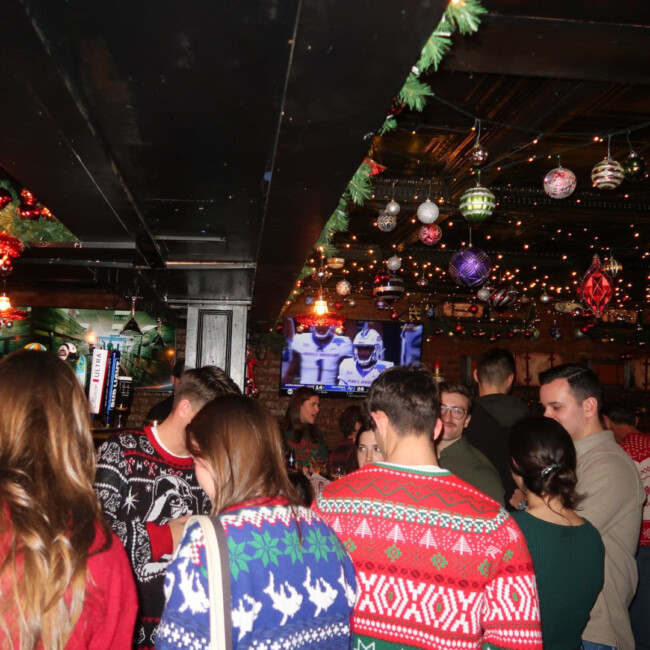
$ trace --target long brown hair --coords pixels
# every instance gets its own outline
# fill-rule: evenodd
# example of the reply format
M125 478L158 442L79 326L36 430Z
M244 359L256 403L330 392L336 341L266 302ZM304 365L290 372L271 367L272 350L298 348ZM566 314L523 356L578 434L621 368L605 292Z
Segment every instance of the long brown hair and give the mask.
M91 435L88 404L79 383L71 369L52 353L21 350L0 361L0 541L7 552L0 564L0 629L10 639L19 639L20 650L34 649L40 642L48 650L63 650L82 611L85 594L86 572L89 549L95 538L97 521L102 526L108 547L111 538L92 485L95 472L95 453Z
M240 395L231 394L220 397L205 405L186 429L186 445L191 455L202 460L209 469L215 488L215 496L213 500L213 513L218 513L233 505L253 498L285 496L292 505L299 505L299 500L289 479L285 467L282 441L277 421L266 409L253 399Z
M310 439L314 442L318 441L318 427L314 424L303 423L300 418L301 408L304 402L319 394L313 389L309 387L299 387L293 394L290 400L284 417L280 423L281 431L293 430L297 442L301 441L305 433L308 433Z

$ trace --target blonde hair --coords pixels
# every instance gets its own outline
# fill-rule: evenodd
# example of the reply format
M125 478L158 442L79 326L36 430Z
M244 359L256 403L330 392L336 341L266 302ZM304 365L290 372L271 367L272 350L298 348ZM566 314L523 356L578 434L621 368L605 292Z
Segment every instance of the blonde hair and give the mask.
M47 650L63 650L83 609L89 549L95 538L97 522L105 533L104 551L110 544L111 537L92 486L95 472L95 451L90 430L89 410L85 396L73 372L66 364L51 353L21 350L0 361L0 545L7 550L0 562L0 629L9 638L9 648L17 638L20 650L31 650L41 644Z

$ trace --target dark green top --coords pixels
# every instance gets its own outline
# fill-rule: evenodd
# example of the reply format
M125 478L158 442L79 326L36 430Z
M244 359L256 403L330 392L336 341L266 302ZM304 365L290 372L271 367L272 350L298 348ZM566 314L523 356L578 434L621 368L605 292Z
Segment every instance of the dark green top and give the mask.
M526 539L533 562L539 593L544 650L575 650L581 647L581 635L589 619L590 612L603 585L604 573L604 548L600 535L595 527L586 520L579 526L565 526L544 521L524 512L512 512L513 516Z
M504 503L504 488L499 473L487 457L467 441L462 435L459 439L444 449L439 454L439 465L483 493L499 502L503 507Z
M309 432L305 431L300 442L296 442L296 435L294 429L290 429L283 432L283 438L288 447L294 450L296 466L308 465L312 457L326 462L329 456L329 451L327 447L321 430L319 428L317 434L318 437L316 441L312 441L310 437Z

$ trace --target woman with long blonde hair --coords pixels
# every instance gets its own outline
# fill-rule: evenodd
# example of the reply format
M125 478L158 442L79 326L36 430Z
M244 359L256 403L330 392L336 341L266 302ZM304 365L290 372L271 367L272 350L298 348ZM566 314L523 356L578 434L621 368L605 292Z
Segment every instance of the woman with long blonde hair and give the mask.
M134 582L124 548L105 523L92 484L95 471L95 453L91 434L88 404L74 372L52 353L20 350L0 361L0 648L57 650L68 649L118 650L130 648L137 606Z
M355 577L352 562L334 533L318 515L301 504L285 470L281 435L276 419L255 400L241 395L228 395L216 399L203 407L187 428L187 448L195 458L197 479L210 498L224 534L225 553L229 570L214 591L210 591L210 569L217 557L215 553L208 554L201 522L189 520L183 538L167 571L166 588L167 602L157 634L156 650L184 650L190 637L197 648L218 647L210 633L210 608L226 608L232 635L232 650L263 647L348 650L350 641L350 618L355 598Z

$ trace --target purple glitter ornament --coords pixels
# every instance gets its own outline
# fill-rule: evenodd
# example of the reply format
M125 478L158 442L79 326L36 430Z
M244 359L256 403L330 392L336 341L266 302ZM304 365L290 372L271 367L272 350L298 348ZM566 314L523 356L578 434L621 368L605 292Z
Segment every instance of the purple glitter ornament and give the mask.
M459 285L467 287L473 287L479 285L487 279L491 270L491 263L488 255L480 249L475 247L463 249L454 254L450 261L449 268L450 275Z

